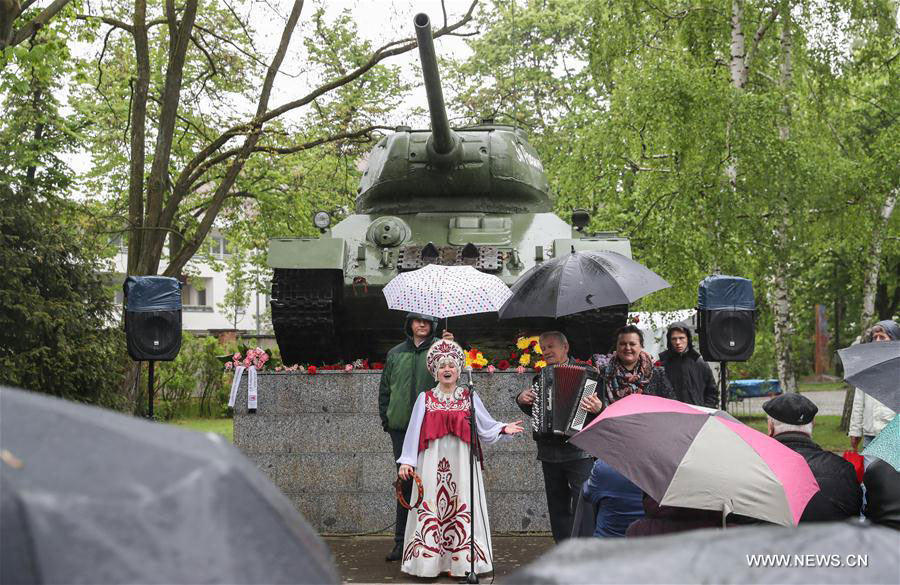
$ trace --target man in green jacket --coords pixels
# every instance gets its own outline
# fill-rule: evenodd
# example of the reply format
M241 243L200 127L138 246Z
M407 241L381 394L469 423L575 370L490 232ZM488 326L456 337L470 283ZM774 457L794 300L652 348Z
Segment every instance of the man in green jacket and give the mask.
M425 363L426 352L437 339L435 333L439 322L433 317L417 313L409 313L406 318L404 330L407 339L391 349L388 353L379 388L379 410L383 429L390 435L395 460L400 457L407 427L415 401L420 393L432 388L435 384L433 377L428 373ZM396 510L395 537L395 546L386 557L387 562L401 559L408 511L398 503ZM405 481L403 486L404 498L410 500L412 481ZM444 330L442 338L452 340L454 335Z

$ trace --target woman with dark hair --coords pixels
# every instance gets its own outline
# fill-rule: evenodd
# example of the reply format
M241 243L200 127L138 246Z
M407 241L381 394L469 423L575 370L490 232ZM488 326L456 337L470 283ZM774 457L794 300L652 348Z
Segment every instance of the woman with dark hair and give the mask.
M603 390L603 400L596 396L590 396L581 403L583 407L593 413L599 413L604 406L603 402L610 404L631 394L646 394L668 398L673 398L673 390L662 366L656 366L648 353L643 350L643 334L635 325L627 325L617 331L615 353L601 371Z

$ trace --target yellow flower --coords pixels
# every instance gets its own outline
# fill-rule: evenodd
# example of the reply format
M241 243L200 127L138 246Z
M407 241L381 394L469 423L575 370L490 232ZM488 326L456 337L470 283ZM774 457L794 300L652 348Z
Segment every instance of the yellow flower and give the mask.
M483 358L481 358L477 359L476 362L474 362L481 366L485 366L488 364L488 360Z
M539 343L534 346L533 351L536 353L541 354L543 353Z
M470 356L469 357L468 352L466 352L465 365L467 367L471 365L472 364L472 360Z
M523 366L528 366L530 362L531 358L530 354L525 353L520 356L519 360L519 364Z
M547 366L547 364L544 360L540 360L534 364L534 367L537 368L543 368Z
M516 345L518 349L523 350L527 348L529 343L530 343L530 339L524 338L525 337L521 337L517 339Z

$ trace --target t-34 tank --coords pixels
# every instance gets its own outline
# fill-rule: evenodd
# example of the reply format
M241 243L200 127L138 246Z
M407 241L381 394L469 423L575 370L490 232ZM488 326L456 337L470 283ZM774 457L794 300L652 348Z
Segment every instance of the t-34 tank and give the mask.
M363 357L382 359L387 350L401 339L405 313L388 309L381 289L400 272L414 270L430 263L447 265L470 264L482 271L496 275L510 286L533 265L574 250L612 250L630 256L630 241L611 234L587 236L580 231L589 221L586 213L572 215L575 228L554 214L548 182L540 159L520 128L486 122L475 126L451 129L446 115L428 15L419 14L414 18L431 118L431 131L401 127L378 143L371 152L358 191L355 212L329 229L329 216L321 211L314 220L322 233L319 238L278 238L270 240L268 262L274 270L271 300L272 320L284 363L332 362ZM449 328L458 339L489 353L509 347L517 335L557 328L567 333L575 356L610 350L614 330L625 323L627 306L622 305L558 319L498 320L496 313L449 318Z

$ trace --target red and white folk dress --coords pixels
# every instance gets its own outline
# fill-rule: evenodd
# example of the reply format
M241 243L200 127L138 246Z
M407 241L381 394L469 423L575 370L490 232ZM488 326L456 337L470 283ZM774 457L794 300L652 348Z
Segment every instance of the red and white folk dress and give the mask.
M470 568L470 537L473 509L475 516L475 573L483 573L492 571L491 544L481 465L475 465L475 506L470 505L470 481L469 458L470 427L467 418L470 402L470 392L462 386L450 394L435 388L419 395L413 409L405 438L402 454L397 463L414 466L423 483L424 499L417 509L410 510L405 535L401 571L421 577L434 577L447 571L452 576L465 576ZM479 397L474 395L478 439L484 444L492 444L510 435L501 434L505 424L494 420L487 411Z

